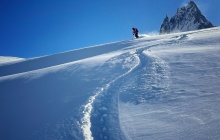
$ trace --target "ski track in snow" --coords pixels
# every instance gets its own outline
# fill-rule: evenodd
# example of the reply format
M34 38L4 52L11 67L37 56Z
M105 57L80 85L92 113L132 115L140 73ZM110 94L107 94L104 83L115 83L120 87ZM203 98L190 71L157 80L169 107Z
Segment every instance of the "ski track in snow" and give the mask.
M117 81L123 77L124 77L133 71L139 64L138 62L137 64L130 69L130 70L116 78L114 80L107 84L95 93L95 95L91 96L89 99L88 103L84 106L83 115L82 119L81 120L82 126L81 126L83 133L85 139L88 140L93 140L93 138L92 133L90 129L91 129L91 115L93 107L93 103L94 103L97 97L98 96L104 91L106 90ZM137 58L135 59L138 59L140 63L140 61L137 53L136 53L132 55Z
M84 107L82 120L81 118L81 128L83 132L84 138L87 140L94 140L93 135L91 130L92 124L91 119L92 113L94 109L93 105L98 96L104 92L108 92L109 87L113 88L112 85L117 85L114 83L120 83L122 86L124 81L125 80L119 81L124 78L131 73L135 70L136 71L145 67L144 65L148 64L150 62L144 62L148 59L152 59L152 69L151 71L153 72L151 76L151 84L155 84L155 88L165 88L162 90L166 90L165 89L169 83L167 80L162 83L158 83L161 82L161 76L162 76L163 79L163 75L159 75L158 76L159 71L169 72L167 71L169 70L165 70L167 66L164 61L150 53L151 52L147 49L151 48L149 47L141 48L137 49L133 55L137 60L138 58L138 63L125 73L119 76L113 80L109 83L99 89L94 95L89 98L88 102ZM126 137L126 139L131 139L122 125L121 124L119 119L119 124L120 130L117 131L121 131L125 134L122 136L120 136L116 139L125 139L122 137ZM145 99L141 95L139 99L140 104ZM119 99L118 96L119 94L116 88L116 94L117 94L115 98ZM108 139L108 137L106 136L101 136L102 139ZM116 110L120 112L120 108L118 106ZM169 78L167 74L165 74L166 78ZM142 66L139 65L143 62ZM108 96L108 95L104 95L105 97ZM104 99L104 103L105 101L106 99ZM165 84L166 82L166 85L162 85ZM111 96L113 96L114 95L109 95ZM119 102L118 99L117 102Z
M129 103L133 104L138 105L144 104L148 102L153 102L156 100L163 102L164 98L166 98L167 94L169 91L170 82L169 79L170 78L169 67L167 63L158 57L153 55L150 51L146 50L145 50L140 58L141 58L141 66L129 77L127 77L126 83L122 84L121 88L117 91L120 96L120 104L119 106L120 116L119 116L123 127L124 127L125 131L130 138L128 139L135 139L136 135L138 134L138 130L132 127L132 125L127 124L126 120L130 118L131 123L136 123L134 122L136 121L131 119L133 118L128 115L129 114L123 115L126 109L124 108L124 104ZM141 114L135 114L141 116L145 113Z

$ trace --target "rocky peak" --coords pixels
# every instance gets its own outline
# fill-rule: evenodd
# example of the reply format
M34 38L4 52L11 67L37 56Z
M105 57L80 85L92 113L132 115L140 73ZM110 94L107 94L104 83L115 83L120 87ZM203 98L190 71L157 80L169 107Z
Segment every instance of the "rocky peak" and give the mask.
M193 1L190 1L187 5L177 9L177 11L175 15L168 21L166 21L170 19L166 16L161 26L160 30L160 34L164 34L172 32L187 31L202 29L207 28L214 27L211 22L206 19L197 6Z

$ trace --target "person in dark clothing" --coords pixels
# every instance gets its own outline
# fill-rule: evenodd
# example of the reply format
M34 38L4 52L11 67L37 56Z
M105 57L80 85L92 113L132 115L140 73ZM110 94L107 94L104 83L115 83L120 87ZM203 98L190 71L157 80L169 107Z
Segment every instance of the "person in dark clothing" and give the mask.
M134 34L136 38L140 37L138 35L138 29L136 28L132 28L133 32L133 36Z

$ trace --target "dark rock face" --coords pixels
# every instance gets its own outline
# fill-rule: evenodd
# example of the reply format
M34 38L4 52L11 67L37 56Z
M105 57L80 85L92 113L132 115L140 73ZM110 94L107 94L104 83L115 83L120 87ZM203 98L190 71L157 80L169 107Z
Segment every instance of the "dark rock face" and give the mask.
M177 10L176 14L169 20L170 19L166 16L160 29L160 34L165 34L173 32L179 32L195 30L201 29L214 27L211 22L206 19L197 6L193 1L190 1L187 5L178 9Z
M161 26L160 33L164 33L165 34L170 33L170 22L168 17L166 15L166 18L164 20L162 25Z

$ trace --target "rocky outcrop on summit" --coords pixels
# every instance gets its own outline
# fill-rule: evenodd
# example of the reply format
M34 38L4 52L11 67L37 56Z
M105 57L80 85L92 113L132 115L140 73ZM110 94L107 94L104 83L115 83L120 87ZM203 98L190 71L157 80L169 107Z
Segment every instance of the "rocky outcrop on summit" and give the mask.
M161 24L160 33L161 33L165 34L170 33L170 22L168 16L166 16L166 18L164 20L162 26Z
M190 1L187 5L181 8L177 9L177 11L175 15L169 20L170 19L166 16L160 29L160 34L165 34L173 32L179 32L195 30L201 29L214 27L212 23L206 19L197 6L193 1Z

